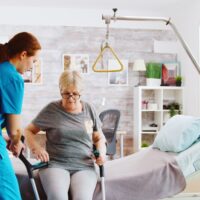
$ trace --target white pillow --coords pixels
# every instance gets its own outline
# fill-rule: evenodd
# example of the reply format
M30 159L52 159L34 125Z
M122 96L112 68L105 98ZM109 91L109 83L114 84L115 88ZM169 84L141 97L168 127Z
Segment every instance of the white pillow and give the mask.
M186 149L192 145L198 138L200 135L200 118L189 116L180 115L176 115L168 120L166 124L162 127L160 131L156 137L152 147L160 149L161 151L180 152Z

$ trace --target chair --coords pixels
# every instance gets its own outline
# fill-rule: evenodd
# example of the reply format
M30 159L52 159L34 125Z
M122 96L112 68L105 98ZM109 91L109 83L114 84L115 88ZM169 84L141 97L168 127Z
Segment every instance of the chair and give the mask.
M120 116L120 111L116 109L108 109L110 110L106 110L100 113L99 117L102 123L102 130L104 134L107 141L107 155L108 155L112 158L116 153L116 134L119 122Z

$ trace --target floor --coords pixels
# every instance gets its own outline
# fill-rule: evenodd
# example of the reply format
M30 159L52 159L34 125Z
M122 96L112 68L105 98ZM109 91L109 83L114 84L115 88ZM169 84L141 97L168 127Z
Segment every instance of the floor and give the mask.
M197 173L187 178L187 185L184 191L172 198L167 198L163 200L200 200L200 172L198 173Z
M190 192L196 193L200 193L200 172L198 173L197 173L187 178L187 185L185 190L184 191L185 193Z

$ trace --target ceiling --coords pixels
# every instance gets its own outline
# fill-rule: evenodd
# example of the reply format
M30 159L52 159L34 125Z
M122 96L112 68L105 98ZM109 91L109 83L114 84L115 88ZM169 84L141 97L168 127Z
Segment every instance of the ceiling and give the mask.
M28 0L30 1L24 0L0 0L0 8L1 6L24 7L51 7L72 8L79 8L87 9L85 8L92 9L110 9L114 7L116 7L120 9L130 10L141 9L153 9L151 8L158 9L163 9L171 7L189 0L100 0L49 0Z

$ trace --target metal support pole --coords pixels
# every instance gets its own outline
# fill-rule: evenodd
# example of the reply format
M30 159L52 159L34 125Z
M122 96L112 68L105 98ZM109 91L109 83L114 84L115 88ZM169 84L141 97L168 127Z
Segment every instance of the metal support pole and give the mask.
M198 73L200 74L200 67L196 60L192 54L188 46L178 31L176 27L170 20L170 19L159 17L146 17L128 16L123 16L125 17L119 16L117 18L115 14L113 17L109 16L109 19L115 21L119 20L126 21L153 21L164 22L167 24L165 25L170 25L170 26L178 38L181 44L185 50L190 59L195 67ZM106 16L102 15L102 20L106 20L108 16Z

